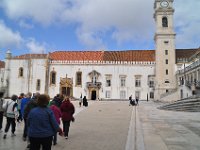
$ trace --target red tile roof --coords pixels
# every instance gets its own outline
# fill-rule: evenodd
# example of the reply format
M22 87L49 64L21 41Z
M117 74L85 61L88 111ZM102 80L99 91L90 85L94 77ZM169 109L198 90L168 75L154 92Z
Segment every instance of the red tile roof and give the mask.
M50 55L50 59L55 60L100 60L98 61L103 60L103 53L105 52L99 51L56 51L52 53L50 53L49 57Z
M26 54L22 55L13 57L15 59L28 59L32 58L33 59L37 59L42 58L42 59L47 57L47 54Z
M50 53L49 54L49 58L52 60L62 60L81 61L155 61L155 50L127 50L123 51L57 51ZM197 49L176 49L176 59L181 58L189 58L193 55L199 50ZM13 57L15 59L27 59L32 58L36 59L43 58L47 58L47 54L24 54L26 55L22 55Z
M0 61L0 68L5 68L5 62L4 61Z
M199 49L195 48L196 49L176 49L176 59L179 58L189 58L196 53Z
M126 51L56 51L52 53L50 53L50 59L55 60L85 60L90 61L88 60L101 61L155 61L155 51L153 50L128 50Z

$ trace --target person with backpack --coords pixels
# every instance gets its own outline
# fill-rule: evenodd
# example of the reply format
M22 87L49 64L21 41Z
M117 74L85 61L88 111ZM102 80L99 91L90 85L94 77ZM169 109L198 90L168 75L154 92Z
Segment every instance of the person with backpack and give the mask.
M9 132L10 124L12 128L12 131L11 129L12 135L10 136L16 136L15 133L16 122L14 121L17 119L18 115L18 110L17 106L18 108L16 101L18 98L18 96L16 95L12 95L11 100L8 100L3 106L4 109L6 114L7 122L6 124L5 131L3 138L6 139L7 135L8 130Z

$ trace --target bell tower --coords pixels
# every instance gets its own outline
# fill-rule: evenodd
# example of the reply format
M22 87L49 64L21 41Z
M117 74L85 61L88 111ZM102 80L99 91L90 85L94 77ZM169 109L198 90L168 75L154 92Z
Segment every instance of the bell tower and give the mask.
M174 9L173 8L173 1L175 0L155 0L154 5L154 12L155 10L154 17L156 25L156 30L154 38L155 42L156 65L155 74L155 98L156 100L160 100L162 94L167 93L175 89L176 87L175 66L175 37L176 35L174 31L173 20Z

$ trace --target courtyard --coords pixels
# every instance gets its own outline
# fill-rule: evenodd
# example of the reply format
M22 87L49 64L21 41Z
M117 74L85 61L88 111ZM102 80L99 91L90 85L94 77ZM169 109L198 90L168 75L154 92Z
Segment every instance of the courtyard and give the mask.
M76 108L75 122L71 124L69 136L67 140L63 137L58 136L58 145L52 146L52 150L60 150L64 149L69 150L200 150L200 113L182 112L176 112L156 109L163 103L157 103L150 101L140 101L138 106L129 106L129 101L89 101L89 107L78 107L78 101L72 101ZM3 132L0 133L0 150L21 150L26 149L27 142L22 141L23 123L17 123L16 132L16 136L11 138L10 130L7 139L3 140ZM4 127L5 125L5 119L4 121Z

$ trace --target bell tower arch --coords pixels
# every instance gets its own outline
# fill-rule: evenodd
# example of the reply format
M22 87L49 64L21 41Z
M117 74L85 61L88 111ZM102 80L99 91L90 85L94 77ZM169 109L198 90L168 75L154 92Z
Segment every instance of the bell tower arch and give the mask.
M156 65L155 74L155 99L158 100L160 99L162 94L169 92L175 89L176 87L175 66L175 37L176 35L174 31L173 18L174 13L173 2L175 0L155 0L154 4L154 8L155 14L154 12L154 17L156 25L156 30L154 38L155 42Z

